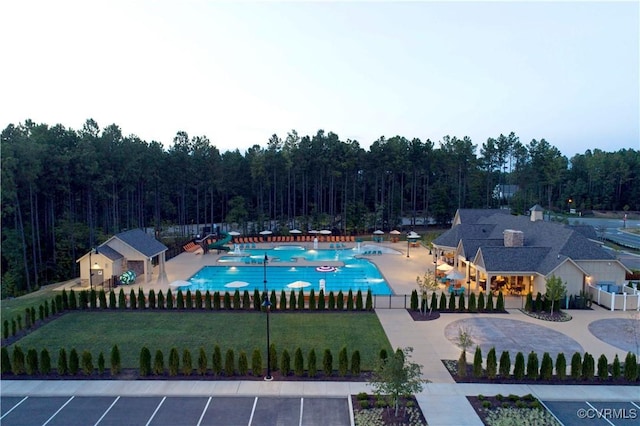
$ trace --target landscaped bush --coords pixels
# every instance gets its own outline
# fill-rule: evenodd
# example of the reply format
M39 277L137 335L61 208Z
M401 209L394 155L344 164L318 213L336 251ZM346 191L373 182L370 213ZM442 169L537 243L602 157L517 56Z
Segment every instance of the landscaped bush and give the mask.
M309 305L308 309L311 311L315 311L316 309L316 299L314 289L311 289L309 296Z
M281 374L284 376L288 376L291 372L291 364L290 355L287 349L284 349L282 353L281 364L280 371L281 369Z
M253 351L252 356L252 374L255 376L260 376L262 375L263 367L263 363L261 353L259 349L255 348Z
M171 310L175 309L174 308L175 303L175 299L170 288L167 290L166 301L166 309Z
M118 305L119 309L126 309L127 306L125 293L123 288L120 288L119 295L119 300Z
M531 380L537 380L539 376L539 363L537 353L532 350L528 355L526 373L526 377Z
M620 378L622 373L622 370L620 361L617 354L616 354L612 363L611 373L612 375L612 379L616 380Z
M262 307L261 306L262 302L262 298L260 293L258 289L256 288L254 289L253 298L253 309L256 311L261 311Z
M437 296L435 292L432 292L431 295L430 306L430 310L436 312L434 311L438 311L437 298Z
M177 376L177 375L179 371L179 355L178 351L176 347L171 347L169 355L168 364L169 376Z
M26 360L25 371L27 375L32 375L38 373L38 356L37 351L33 348L27 349Z
M176 305L177 309L181 310L185 309L185 304L183 291L179 289L177 293L176 300ZM226 305L225 303L225 308L228 309L229 309Z
M214 350L212 356L212 370L213 374L218 375L222 372L222 359L220 347L217 345L215 345Z
M205 375L207 371L208 363L208 358L205 349L201 346L199 349L199 354L197 362L197 371L199 375Z
M363 296L361 290L358 290L356 296L356 301L355 308L357 311L361 311L364 309L363 302Z
M290 291L289 304L289 309L291 310L295 310L297 306L297 302L295 292L293 289Z
M566 359L564 353L563 354L562 352L557 355L556 360L556 367L555 365L556 377L560 380L564 380L566 377Z
M97 362L98 374L102 376L104 374L105 368L105 359L104 354L101 350L99 353Z
M544 307L542 297L541 291L536 294L536 296L534 304L534 312L542 312Z
M246 376L248 371L248 360L245 351L241 350L240 350L238 358L238 374L242 376Z
M140 353L140 361L139 372L140 376L145 377L151 375L151 354L149 350L146 346L143 346Z
M478 297L477 308L478 306L478 312L483 312L485 309L485 296L483 292L481 291L480 290Z
M109 292L109 308L112 309L112 310L117 308L117 301L115 292L113 290Z
M368 288L365 305L365 309L368 311L372 311L373 309L373 302L372 291L369 289ZM435 293L432 293L432 296L435 296Z
M476 346L475 353L474 352L473 371L473 377L478 378L482 377L482 352L480 346Z
M40 369L42 373L43 374L47 375L51 373L52 368L51 363L51 358L49 353L47 349L45 348L41 350L40 355ZM4 354L3 356L3 363L4 361ZM8 361L8 354L6 360Z
M638 377L638 367L636 357L634 353L628 352L625 358L624 369L624 378L629 381L636 381Z
M486 368L486 374L489 379L495 379L497 372L497 359L495 347L492 347L489 351L487 355Z
M586 351L583 357L582 370L581 376L583 380L587 380L589 381L593 379L595 372L595 362L593 356Z
M447 302L445 293L444 292L440 294L439 305L438 310L442 312L446 311L447 309Z
M238 289L237 288L234 292L233 297L233 309L236 310L240 310L241 308L241 300L240 293Z
M156 298L155 291L152 289L151 288L149 292L148 299L149 309L156 309Z
M471 293L469 296L469 306L468 308L469 312L475 313L477 312L476 299L475 293Z
M388 353L387 353L386 349L382 348L379 353L379 357L380 361L386 361L388 357Z
M182 369L182 373L186 376L187 376L191 375L193 370L192 357L191 353L189 349L185 348L183 351Z
M337 310L342 311L344 310L344 296L342 291L339 291L337 296L336 307Z
M533 300L532 293L530 292L528 292L526 296L526 300L525 304L524 309L526 312L532 312L533 308Z
M467 367L466 350L463 349L458 359L457 366L457 373L459 377L463 378L467 376Z
M349 289L346 302L347 307L346 305L348 311L353 311L354 309L354 304L353 293L351 289Z
M142 288L139 287L138 290L138 295L137 299L139 309L146 309L146 300L145 295L142 289Z
M597 368L597 372L598 378L602 381L603 381L607 380L609 376L608 367L608 361L605 355L601 354L598 360Z
M338 355L338 372L341 377L347 376L346 375L348 371L348 358L347 351L346 347L342 347Z
M21 346L15 345L13 350L11 366L12 366L12 371L14 375L21 375L25 373L25 356L23 352Z
M579 352L575 352L571 359L570 376L572 379L576 380L580 378L582 371L582 358L580 353Z
M202 305L203 301L202 294L200 290L199 289L195 291L194 305L195 309L201 310L203 307ZM248 297L248 292L247 295Z
M88 303L88 299L87 292L83 290L79 292L78 299L78 308L81 310L85 310L87 307ZM26 323L25 324L28 329L29 327L29 323L30 317L29 312L29 308L27 308L27 312L25 316L25 319Z
M72 310L76 310L77 308L77 301L75 293L73 289L71 289L69 293L68 300L68 309Z
M336 308L336 303L335 296L333 291L331 291L329 292L328 303L328 309L332 311L334 311Z
M494 311L493 294L492 292L489 292L487 298L486 311L488 312L492 312Z
M277 354L276 347L274 343L271 343L269 347L269 357L267 361L271 364L267 366L272 370L273 371L279 370L278 369L278 359Z
M299 290L297 301L298 305L298 307L297 305L298 310L304 310L305 306L304 294L302 289Z
M68 373L68 369L67 354L65 349L61 348L59 351L57 365L57 371L58 375L62 376L67 374Z
M324 290L321 289L319 293L318 300L318 310L323 311L326 309L326 305L325 296Z
M449 311L454 312L456 308L456 299L454 294L452 292L449 296L448 309Z
M304 364L303 355L300 347L299 347L295 350L294 355L294 374L299 377L303 376L304 372Z
M356 376L360 375L361 371L361 358L359 350L355 350L352 354L351 361L351 373Z
M235 355L233 349L229 349L226 351L224 369L225 375L229 377L234 375L235 373Z
M514 365L514 372L513 374L515 379L520 380L524 379L525 373L525 365L524 356L521 351L516 354Z
M116 375L120 373L121 369L121 357L119 349L117 345L114 345L111 350L110 359L110 369L111 375Z
M242 307L245 310L250 310L251 308L251 302L250 295L247 289L243 292Z
M225 310L230 310L232 309L232 305L231 296L229 292L227 291L226 290L223 296L223 306Z
M88 376L93 374L94 367L93 364L93 360L91 352L87 350L82 351L81 360L81 367L84 374Z
M79 371L80 366L80 362L78 353L75 348L72 348L69 354L69 373L72 375L76 375Z
M129 301L130 309L133 310L137 309L137 298L135 293L133 289L130 290Z
M465 307L466 302L465 301L465 297L464 293L461 293L458 297L458 308L460 312L464 312L466 309L466 305Z
M324 350L323 359L323 372L325 376L331 376L333 372L333 358L330 348L329 350L328 348Z
M548 352L544 352L543 355L540 368L540 377L544 380L550 380L553 375L553 360Z
M316 353L314 349L313 348L309 351L308 358L308 362L307 360L308 367L307 372L308 370L308 377L312 378L317 376L317 362Z
M204 302L205 306L205 310L212 310L213 308L211 293L208 289L205 293ZM246 305L245 309L250 309L250 307L247 303L247 307ZM249 292L245 291L247 294L248 296L248 293Z
M221 299L219 291L215 291L213 295L213 309L216 310L220 310L221 308ZM259 294L258 292L258 297L257 301L255 299L254 302L254 309L256 302L258 305L258 309L255 310L259 310ZM257 294L257 289L256 292Z
M163 352L160 350L156 350L154 361L153 371L154 375L163 375L165 370Z
M499 291L497 298L496 306L496 310L499 312L504 312L505 310L504 297L502 291Z
M66 289L63 289L62 292L61 296L62 298L62 304L63 310L68 310L69 308L69 297L66 291Z

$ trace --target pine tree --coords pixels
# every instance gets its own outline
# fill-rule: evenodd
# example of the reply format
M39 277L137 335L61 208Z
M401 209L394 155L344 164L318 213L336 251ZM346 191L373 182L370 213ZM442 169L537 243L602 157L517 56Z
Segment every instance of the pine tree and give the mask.
M193 370L192 357L190 350L184 347L183 354L182 367L182 371L183 375L187 376L191 375Z
M497 361L496 350L493 346L489 351L487 355L486 368L486 373L488 378L492 380L496 378L497 372Z
M148 299L149 309L156 309L156 298L155 291L152 289L151 288L149 292Z
M324 350L323 359L323 371L324 375L328 377L332 375L333 371L333 358L330 348L329 350L328 348Z
M309 310L311 311L315 311L316 309L316 300L315 293L314 289L311 289L309 296Z
M217 345L215 345L212 357L212 370L213 374L218 375L222 372L222 359L220 347Z
M624 367L624 377L627 381L631 382L635 382L638 378L638 366L635 354L628 352L625 358Z
M361 372L361 358L359 350L355 350L352 354L351 361L351 374L355 376L359 376Z
M365 305L365 309L368 311L372 311L373 309L373 300L372 293L371 289L368 289L367 292ZM435 293L432 293L432 296L435 296Z
M564 380L566 377L566 359L564 353L561 352L557 354L556 361L556 367L555 365L556 377L560 380Z
M139 373L141 377L145 377L151 375L151 354L149 350L146 346L143 346L140 353L139 368Z
M300 347L298 347L294 353L294 374L299 377L303 376L304 372L304 364L302 352Z
M304 294L302 289L299 290L297 301L298 303L297 309L300 310L304 310L305 306Z
M113 345L110 356L110 371L112 376L117 375L120 373L121 369L121 358L119 349L117 345Z
M164 358L163 353L162 351L158 349L155 354L153 371L154 375L163 375L165 371L164 362Z
M500 358L499 365L499 373L502 378L510 378L511 363L510 359L510 355L508 351L503 351Z
M316 377L317 373L317 362L315 349L312 348L309 352L308 357L308 370L307 368L308 373L308 377L312 377L310 378Z
M255 376L261 376L263 373L263 363L261 353L256 347L253 351L252 356L252 374Z
M205 375L207 372L208 362L208 358L206 353L204 347L201 346L199 349L198 364L197 370L199 375Z

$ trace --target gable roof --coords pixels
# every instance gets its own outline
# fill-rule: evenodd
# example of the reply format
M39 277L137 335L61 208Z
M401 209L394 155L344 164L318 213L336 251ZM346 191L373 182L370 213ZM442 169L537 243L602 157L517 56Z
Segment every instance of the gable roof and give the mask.
M123 255L109 246L105 244L104 244L102 245L101 245L96 249L99 253L103 255L112 261L120 259L124 257Z
M132 230L126 231L115 235L114 238L117 238L136 250L148 257L153 257L169 249L166 246L140 229L134 229Z

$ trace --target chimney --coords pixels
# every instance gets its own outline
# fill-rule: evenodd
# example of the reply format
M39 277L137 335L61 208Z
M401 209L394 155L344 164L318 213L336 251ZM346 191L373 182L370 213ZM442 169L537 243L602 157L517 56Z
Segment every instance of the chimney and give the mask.
M504 242L504 247L523 247L524 243L524 233L521 231L508 229L503 232Z

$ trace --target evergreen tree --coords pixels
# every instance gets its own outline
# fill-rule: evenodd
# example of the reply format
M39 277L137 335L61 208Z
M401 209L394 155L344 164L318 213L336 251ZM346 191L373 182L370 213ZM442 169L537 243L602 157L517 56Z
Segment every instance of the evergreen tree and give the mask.
M620 361L617 354L616 354L612 363L612 379L615 380L619 379L621 376L622 370Z
M551 380L553 373L553 360L548 352L544 352L541 363L540 372L540 377L544 380Z
M349 311L353 311L354 309L354 304L353 293L351 289L349 289L346 302L348 312Z
M638 366L635 354L628 352L625 358L624 367L624 377L627 381L631 382L635 382L638 378Z
M58 375L63 376L67 374L68 373L68 369L67 354L65 349L61 348L59 351L58 357L57 370Z
M201 346L199 349L199 354L198 358L197 363L198 364L197 371L199 375L204 375L207 373L208 363L208 358L205 349Z
M347 376L346 375L348 371L348 358L347 351L346 347L343 346L339 352L338 357L338 372L341 377Z
M460 312L465 312L466 310L465 301L465 297L464 293L461 293L458 298L458 308Z
M508 351L503 351L500 358L499 365L499 373L502 378L509 378L511 373L510 374L511 366L510 355Z
M326 348L324 351L323 358L323 371L324 375L328 377L332 375L333 371L333 357L330 349Z
M318 300L318 310L323 311L326 309L326 305L325 296L324 290L321 289L319 293Z
M156 298L155 291L152 289L151 288L149 292L148 299L149 309L156 309Z
M593 379L595 372L595 362L593 356L587 352L584 353L582 367L582 372L581 376L583 380L591 381Z
M524 355L520 352L519 351L516 355L514 365L514 371L513 375L516 380L521 380L524 378L525 372L525 366Z
M413 289L415 290L412 290L410 298L410 309L415 312L417 312L419 303L417 290Z
M12 367L12 371L14 375L20 375L25 374L26 370L25 365L25 357L24 353L19 345L15 345L13 349L11 365Z
M202 293L199 289L195 291L194 304L195 309L200 310L203 308L202 304L203 300L202 295ZM247 295L248 297L248 292Z
M297 301L298 303L298 310L304 310L305 306L305 303L304 294L302 289L299 290Z
M237 288L234 292L233 297L233 309L236 310L240 310L241 308L241 300L240 293L238 289Z
M505 311L504 298L502 291L499 291L497 298L496 307L496 311L500 312L504 312Z
M495 347L492 347L489 351L487 355L486 368L486 373L488 378L492 380L496 378L497 372L497 357Z
M309 294L309 310L311 311L315 311L316 309L316 301L314 288L313 290L312 288Z
M233 376L235 373L235 355L233 349L228 349L225 356L225 360L224 371L226 376L229 377Z
M165 309L166 307L164 294L163 294L162 290L159 290L157 298L157 305L158 309Z
M178 310L182 310L186 308L185 307L184 295L181 289L179 289L177 293L176 300L176 307Z
M263 363L261 353L256 347L253 351L252 356L252 374L255 376L261 376L263 373Z
M217 345L215 345L212 357L212 370L213 374L218 375L220 375L222 371L222 359L220 347Z
M154 375L164 375L165 370L163 353L162 351L158 349L155 354L153 371Z
M46 348L45 348L41 350L40 357L41 362L40 363L40 369L43 375L48 375L50 374L52 369L51 360L50 354ZM8 354L6 360L8 361ZM3 356L3 361L4 359L4 354Z
M209 311L213 309L212 299L211 294L209 290L208 289L205 293L205 297L204 301L205 305L205 310ZM248 301L246 307L245 305L245 309L250 309L250 297ZM248 291L244 291L247 295L249 298Z
M443 312L447 310L447 302L445 292L441 293L439 301L439 305L438 310L441 312Z
M299 377L303 376L304 372L304 364L303 355L300 347L298 347L294 353L294 374Z
M566 377L566 359L564 353L563 354L562 352L557 355L556 360L556 368L555 366L556 373L556 377L560 380L564 380Z
M351 374L355 376L359 376L361 372L361 358L359 350L355 350L352 354L351 361Z
M171 289L169 289L167 290L166 301L166 308L169 310L173 310L174 308L174 298Z
M482 356L482 352L480 346L476 346L475 352L474 355L473 370L473 374L475 378L481 378L483 374L482 371L482 363L483 359Z
M308 373L308 377L312 378L317 376L317 362L315 349L312 348L309 352L308 357L308 370L307 368Z
M365 307L366 311L372 311L373 309L373 300L372 293L371 289L368 289L367 292L365 304ZM435 295L435 293L432 294Z
M110 371L112 376L117 375L120 373L121 369L121 358L119 349L117 345L114 345L111 350L110 359Z
M469 306L468 310L473 313L477 312L476 300L475 293L471 293L469 296Z
M524 310L527 312L531 312L533 308L533 297L531 292L528 292L526 298L526 300Z
M109 292L109 308L112 309L116 309L117 307L117 301L115 292L113 290Z
M250 310L251 308L251 302L250 295L247 289L243 293L242 304L242 308L245 310Z
M123 289L121 288L119 292L119 301L118 305L119 309L126 309L127 305L126 301L126 297Z
M2 346L0 349L1 354L0 365L0 370L2 375L6 374L12 371L11 363L8 350L6 346Z
M81 360L82 370L85 375L92 375L94 369L92 355L90 351L84 350L81 356Z
M38 364L38 355L36 350L32 348L27 349L25 370L27 375L33 375L39 372Z
M344 296L342 291L340 290L338 293L336 303L336 309L339 311L343 311L344 309Z
M297 308L297 304L295 292L293 289L290 292L289 302L289 306L290 310L294 310Z
M133 289L130 290L129 301L130 309L134 310L137 309L137 298L135 293Z
M139 310L140 309L146 309L146 298L142 288L139 287L138 290L138 295L137 300Z
M355 309L358 311L362 311L364 308L364 303L363 298L362 291L359 289L356 294L356 304Z
M69 371L70 375L75 375L78 373L80 366L80 361L79 356L75 348L72 348L69 354Z
M607 380L609 376L608 367L608 361L605 355L601 354L598 360L597 369L597 373L599 380L603 381Z
M183 375L187 376L191 375L193 370L192 357L190 350L188 348L184 348L183 350L182 371Z
M487 297L486 312L493 312L494 310L493 297L493 293L491 292L489 292Z
M140 376L143 377L149 376L151 373L151 354L149 350L146 346L143 346L140 353L139 372Z
M105 369L105 363L106 363L104 354L101 350L98 357L98 372L101 377L104 373Z
M572 379L576 380L580 378L582 371L582 358L580 353L576 351L572 357L570 371L570 375Z
M451 312L455 312L456 308L456 299L455 294L451 293L449 296L448 310Z
M335 296L332 290L329 292L328 303L328 309L332 311L335 310L336 310L336 303Z
M278 359L277 354L276 347L274 343L271 343L269 349L269 353L270 361L268 358L268 362L270 362L269 366L272 371L274 371L278 370Z
M539 377L539 363L537 353L533 351L530 351L527 360L526 377L531 380L537 380Z
M177 376L180 368L179 365L180 364L179 359L179 355L178 350L176 347L172 347L169 354L168 363L169 376Z
M238 374L241 376L246 376L248 373L248 361L247 356L244 350L240 350L238 358Z
M290 375L291 371L291 363L290 356L288 350L285 349L282 353L281 364L280 371L281 369L281 374L286 377L286 376Z

